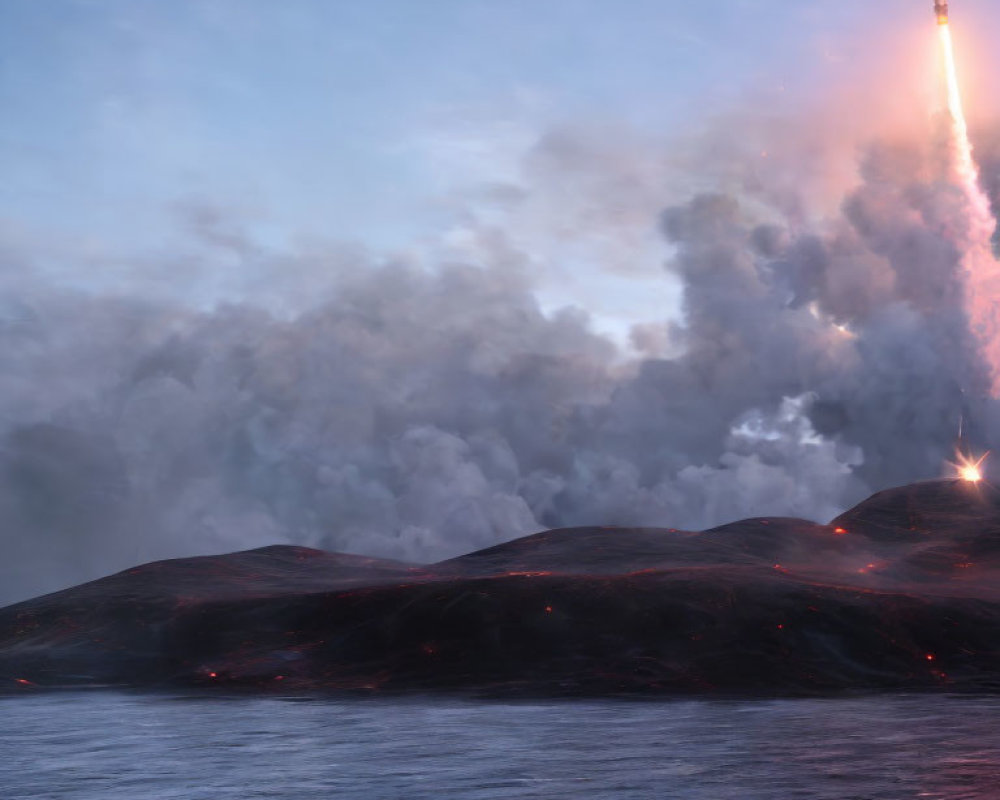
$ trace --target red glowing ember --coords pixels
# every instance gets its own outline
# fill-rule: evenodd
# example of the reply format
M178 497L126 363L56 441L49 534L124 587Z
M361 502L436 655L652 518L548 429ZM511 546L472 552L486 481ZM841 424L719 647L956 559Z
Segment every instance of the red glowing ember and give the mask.
M837 535L844 535L848 533L849 532L845 529L840 527L838 527L834 529L834 534Z

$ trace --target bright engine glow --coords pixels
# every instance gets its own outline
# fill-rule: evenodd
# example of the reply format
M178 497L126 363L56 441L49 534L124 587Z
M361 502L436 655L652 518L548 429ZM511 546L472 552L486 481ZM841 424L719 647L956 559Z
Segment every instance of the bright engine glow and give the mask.
M954 477L972 483L977 483L983 480L982 466L986 460L989 454L985 454L977 460L959 453L957 461L950 463L954 470Z

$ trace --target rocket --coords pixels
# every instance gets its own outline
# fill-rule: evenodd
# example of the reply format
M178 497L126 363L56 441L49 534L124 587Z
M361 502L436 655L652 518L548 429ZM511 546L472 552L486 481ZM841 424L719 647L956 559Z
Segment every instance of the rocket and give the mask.
M949 21L949 12L947 0L935 0L934 9L938 25L948 25Z

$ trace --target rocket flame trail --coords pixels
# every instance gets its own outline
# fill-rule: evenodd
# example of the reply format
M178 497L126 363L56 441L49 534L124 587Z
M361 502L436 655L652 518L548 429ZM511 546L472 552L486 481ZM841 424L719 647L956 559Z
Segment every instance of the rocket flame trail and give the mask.
M995 225L988 199L979 187L979 172L972 155L972 147L970 142L955 62L953 42L949 24L938 25L938 28L944 59L948 100L948 108L952 119L955 150L955 169L967 192L972 209L976 214L976 221L988 224L990 236Z
M956 151L956 168L962 178L975 181L978 188L978 170L972 157L972 150L965 117L954 54L954 47L949 24L938 25L938 29L944 61L949 110L953 123ZM976 192L981 196L982 192Z
M1000 282L1000 267L992 252L992 239L996 224L988 199L980 187L978 168L974 160L961 95L950 28L946 17L939 21L938 29L944 62L949 111L952 122L955 178L964 190L968 206L968 229L965 233L965 240L959 243L964 251L962 262L965 291L966 309L972 331L978 341L991 371L992 395L1000 398Z

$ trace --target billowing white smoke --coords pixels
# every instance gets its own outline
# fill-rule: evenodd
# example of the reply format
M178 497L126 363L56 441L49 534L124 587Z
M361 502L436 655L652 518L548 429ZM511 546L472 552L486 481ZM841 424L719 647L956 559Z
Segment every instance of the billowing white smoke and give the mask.
M673 255L668 266L684 284L683 321L668 327L676 358L628 361L611 342L593 333L580 310L543 315L515 258L429 269L393 264L341 270L320 261L307 271L334 275L311 308L285 320L244 304L201 314L176 303L56 291L8 259L0 319L0 601L12 601L147 560L286 542L421 561L448 557L547 527L597 523L702 528L748 515L799 515L824 519L883 486L936 476L952 449L960 413L975 436L989 439L983 370L968 335L957 272L960 255L949 234L963 204L930 152L900 146L872 148L862 162L860 183L833 218L815 224L779 185L745 186L738 197L703 193L662 213L661 227Z

